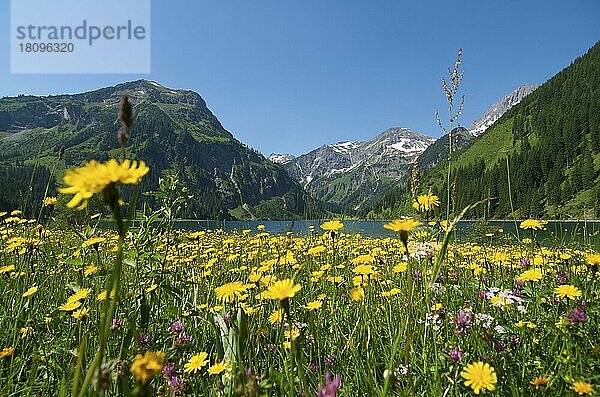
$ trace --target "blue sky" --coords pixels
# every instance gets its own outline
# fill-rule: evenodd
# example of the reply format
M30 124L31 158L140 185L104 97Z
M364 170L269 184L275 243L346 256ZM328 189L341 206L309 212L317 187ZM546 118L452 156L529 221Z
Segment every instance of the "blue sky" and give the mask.
M461 124L467 125L483 113L491 103L523 83L541 83L566 66L600 39L600 2L596 0L554 1L521 0L407 1L394 0L212 1L156 0L152 2L152 72L147 75L11 75L9 58L9 0L0 0L0 49L4 55L0 64L0 95L75 93L140 78L149 78L169 87L189 89L199 92L223 124L239 139L267 155L271 152L302 153L322 144L340 141L369 139L389 127L402 126L433 136L441 135L434 120L434 110L446 108L439 78L453 62L459 47L464 48L463 65L465 75L462 91L467 97Z

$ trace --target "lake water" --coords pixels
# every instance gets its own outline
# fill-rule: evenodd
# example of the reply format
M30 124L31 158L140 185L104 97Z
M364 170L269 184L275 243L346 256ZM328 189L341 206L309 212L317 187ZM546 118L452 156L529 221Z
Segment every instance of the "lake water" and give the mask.
M196 220L180 220L175 222L175 227L187 230L218 229L229 231L234 231L250 230L256 233L258 225L264 225L266 231L272 234L283 234L289 232L299 235L309 234L311 225L319 232L319 227L323 220L275 221L218 221ZM536 231L536 240L543 240L547 242L566 242L577 241L583 243L592 244L600 248L600 221L549 221L546 230ZM383 237L394 236L394 232L382 227L389 221L365 220L344 220L344 233L359 233L364 236L375 237ZM496 230L501 229L508 235L516 235L515 223L511 221L488 221L487 226ZM459 240L466 235L481 222L465 220L460 222L457 226L457 236ZM529 231L519 230L521 237L530 235Z

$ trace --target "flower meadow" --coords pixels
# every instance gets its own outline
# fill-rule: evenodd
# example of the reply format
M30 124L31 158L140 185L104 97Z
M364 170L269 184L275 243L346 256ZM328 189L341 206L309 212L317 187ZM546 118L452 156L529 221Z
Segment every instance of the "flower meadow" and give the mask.
M598 254L584 248L536 246L534 228L522 244L496 244L492 235L487 244L449 244L438 272L436 266L445 233L440 227L401 219L388 225L399 233L397 238L369 238L356 234L344 234L342 221L327 222L309 235L271 235L260 229L231 232L212 230L189 232L143 226L129 229L121 240L119 233L99 229L96 218L81 230L48 229L16 212L0 215L0 289L2 298L0 369L3 381L0 388L3 395L56 395L104 393L108 395L352 395L462 395L490 393L500 395L592 395L598 380L600 361L598 326ZM123 256L119 289L109 283L118 256ZM89 384L83 384L100 346L102 336L106 340L101 359L91 373ZM112 301L115 315L106 320Z
M256 229L227 232L220 230L183 231L173 228L178 208L185 204L187 191L178 188L174 178L163 177L156 192L149 192L158 208L151 210L149 201L139 204L140 182L150 169L143 161L127 160L123 149L122 160L93 161L65 172L60 193L68 196L65 206L85 221L63 226L28 218L22 211L0 212L0 291L3 301L0 319L0 396L46 396L153 396L213 395L218 396L455 396L487 394L506 396L535 395L593 395L600 376L599 277L600 254L593 247L573 245L541 246L535 233L546 225L543 220L529 219L521 222L521 237L510 243L501 229L486 235L482 243L456 242L453 231L458 220L429 220L431 211L441 203L435 195L417 195L414 205L421 217L396 219L385 225L396 237L374 238L345 233L341 220L328 220L306 235L268 234L260 224ZM119 141L124 149L132 122L130 105L126 96L121 100ZM101 227L101 214L90 215L89 200L99 195L112 215L112 228ZM47 214L60 204L58 198L44 197Z

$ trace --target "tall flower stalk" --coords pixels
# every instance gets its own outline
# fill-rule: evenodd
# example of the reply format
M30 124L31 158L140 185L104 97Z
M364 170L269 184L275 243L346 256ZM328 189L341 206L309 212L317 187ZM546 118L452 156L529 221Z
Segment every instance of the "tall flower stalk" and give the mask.
M129 225L134 215L140 180L150 170L143 161L138 162L125 159L119 161L112 159L102 163L93 160L80 167L68 170L65 174L63 179L65 186L59 189L60 193L74 195L66 206L80 210L87 208L89 199L95 194L102 194L103 199L110 209L112 213L119 237L115 262L105 281L107 299L103 304L101 308L97 351L87 369L81 388L78 387L78 378L73 379L72 394L82 396L86 393L96 372L100 367L104 358L108 336L118 303L121 280L123 260L123 247ZM131 108L128 98L124 96L120 103L119 117L123 126L119 132L118 139L123 148L128 136L128 132L132 125ZM118 189L118 184L132 184L136 185L129 205L127 222L122 218L121 207L124 203ZM79 359L75 373L78 377L83 359ZM82 350L82 354L85 350L84 344Z
M451 206L451 197L453 197L455 192L451 178L451 170L454 141L453 131L455 123L460 116L462 112L464 104L464 95L461 96L460 103L456 109L455 98L464 75L464 71L460 71L461 58L463 52L461 47L458 52L456 61L453 68L448 67L449 81L443 76L441 77L443 90L448 104L449 129L445 128L440 118L438 109L435 113L435 117L438 124L443 133L448 135L449 145L447 175L447 199L446 220L450 220ZM459 139L457 134L456 139Z

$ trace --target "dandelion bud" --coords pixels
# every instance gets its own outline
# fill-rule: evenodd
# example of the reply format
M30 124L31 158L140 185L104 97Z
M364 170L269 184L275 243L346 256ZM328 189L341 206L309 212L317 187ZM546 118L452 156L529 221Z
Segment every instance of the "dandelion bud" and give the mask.
M118 140L121 147L125 146L129 137L129 130L133 127L132 108L129 99L128 95L123 95L119 104L119 112L118 116L120 121L122 125L118 133Z

